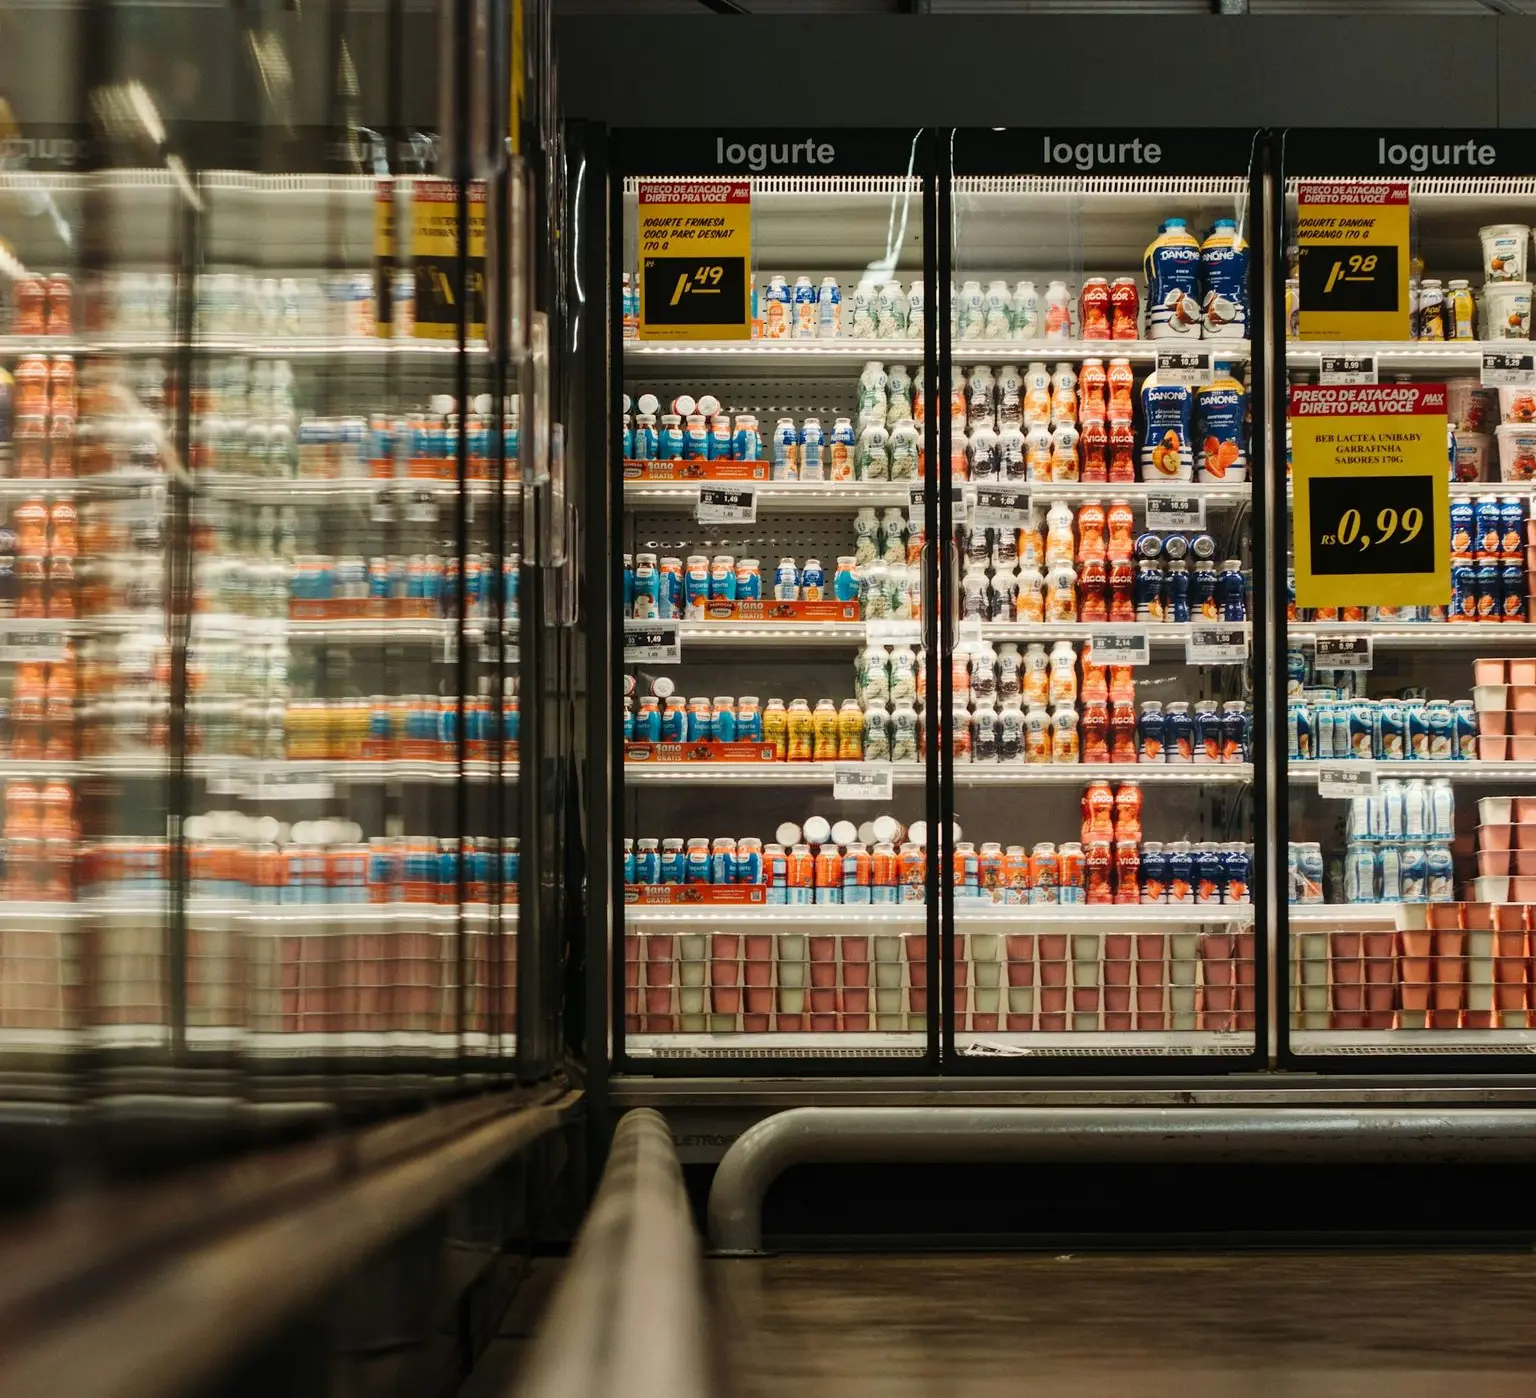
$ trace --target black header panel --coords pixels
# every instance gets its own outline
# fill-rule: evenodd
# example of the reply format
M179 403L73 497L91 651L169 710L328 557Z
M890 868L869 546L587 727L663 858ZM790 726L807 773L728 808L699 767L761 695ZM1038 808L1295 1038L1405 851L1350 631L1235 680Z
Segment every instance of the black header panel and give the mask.
M956 131L954 141L954 174L959 175L1163 176L1240 175L1248 172L1260 132L1238 128L1125 128L1043 127Z
M693 128L618 129L614 134L615 170L622 175L748 176L753 175L796 176L921 175L926 173L928 133L916 128L904 131L806 127L713 129Z
M1289 128L1284 134L1284 164L1287 174L1303 176L1378 176L1402 178L1465 177L1504 175L1536 175L1536 130L1522 129L1410 128Z

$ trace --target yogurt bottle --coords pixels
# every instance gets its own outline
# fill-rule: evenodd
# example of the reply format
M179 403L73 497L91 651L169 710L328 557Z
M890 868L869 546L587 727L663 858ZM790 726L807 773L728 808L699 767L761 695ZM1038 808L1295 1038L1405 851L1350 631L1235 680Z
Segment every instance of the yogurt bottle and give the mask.
M885 480L890 478L891 469L889 435L884 426L873 421L863 429L856 444L854 463L854 477L860 480Z
M879 521L875 507L862 507L857 511L854 522L855 536L855 561L860 566L874 562L880 553L879 530Z
M1011 308L1014 339L1027 340L1040 339L1042 332L1040 297L1034 282L1029 280L1021 280L1014 286Z
M1195 440L1199 443L1198 480L1209 482L1242 481L1247 479L1247 461L1244 443L1246 432L1246 396L1243 387L1225 363L1217 363L1212 383L1194 391Z
M886 422L888 427L903 418L913 416L912 381L910 370L902 364L892 364L886 372L885 381L887 399Z
M1009 339L1012 333L1012 297L1006 281L999 279L989 283L984 296L983 324L982 337L993 340Z
M1193 479L1193 455L1190 442L1190 425L1193 403L1192 389L1182 385L1161 385L1155 372L1147 376L1141 392L1143 425L1140 454L1141 478L1145 482L1186 481Z
M1048 283L1044 301L1044 315L1043 338L1049 341L1066 341L1072 338L1072 298L1064 281L1056 280Z
M849 334L851 338L874 339L876 334L876 290L872 279L859 279L852 294L849 315Z
M968 340L983 338L985 331L985 300L980 281L971 280L964 282L955 301L958 338Z
M799 454L800 471L799 478L806 481L822 481L826 479L826 442L820 420L810 416L801 424Z
M914 420L909 417L899 420L889 433L889 448L890 456L889 475L892 480L913 480L917 478L919 457L921 446L921 436Z
M925 324L925 292L922 280L914 280L907 291L907 339L923 340Z
M1147 286L1148 336L1153 339L1171 338L1196 339L1201 338L1203 319L1199 296L1200 289L1201 247L1182 218L1166 219L1145 254L1143 268Z
M999 427L1018 426L1023 422L1022 408L1023 404L1024 378L1017 366L1012 364L1005 364L1000 367L995 376L994 393L997 411L996 418Z
M876 294L875 309L875 334L878 339L901 339L907 336L907 300L899 282L891 280L882 284Z
M1216 219L1200 250L1200 269L1202 333L1205 338L1244 338L1247 334L1247 284L1248 248L1233 218Z

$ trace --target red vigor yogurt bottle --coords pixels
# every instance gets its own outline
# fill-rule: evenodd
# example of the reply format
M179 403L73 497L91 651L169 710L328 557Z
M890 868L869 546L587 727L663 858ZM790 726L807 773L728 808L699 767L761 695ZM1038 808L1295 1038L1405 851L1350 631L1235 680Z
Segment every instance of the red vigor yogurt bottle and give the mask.
M1110 288L1111 336L1117 340L1136 340L1139 336L1139 296L1135 279L1130 277L1117 277Z
M1079 300L1080 333L1083 340L1109 340L1112 335L1112 292L1107 279L1102 277L1089 277L1082 284Z

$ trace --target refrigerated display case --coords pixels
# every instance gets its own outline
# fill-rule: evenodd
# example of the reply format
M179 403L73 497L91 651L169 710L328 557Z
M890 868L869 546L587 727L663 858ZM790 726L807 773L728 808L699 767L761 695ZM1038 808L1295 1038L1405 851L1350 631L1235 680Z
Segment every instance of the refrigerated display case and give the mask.
M1536 855L1523 853L1536 804L1536 724L1529 715L1536 671L1530 595L1531 423L1536 413L1529 311L1530 224L1536 209L1536 165L1519 133L1507 131L1292 131L1284 139L1286 260L1274 265L1275 295L1287 298L1285 365L1289 386L1422 384L1447 414L1448 521L1425 520L1437 565L1449 564L1449 581L1432 601L1359 606L1341 589L1335 606L1297 606L1294 573L1276 611L1283 652L1286 713L1284 810L1277 812L1277 840L1287 851L1289 888L1277 940L1289 968L1280 1043L1284 1060L1317 1067L1346 1062L1407 1071L1512 1063L1533 1046L1529 914ZM1298 214L1352 181L1407 202L1406 249L1377 234L1372 243L1406 254L1399 271L1405 286L1397 325L1385 333L1320 339L1307 316L1334 299L1309 273L1297 244ZM1385 546L1397 525L1396 501L1383 498L1342 521L1344 534ZM1295 550L1294 529L1279 528L1274 546ZM1368 291L1349 305L1376 306Z
M1253 484L1266 463L1247 411L1262 323L1258 132L957 130L944 223L953 231L939 271L956 289L939 355L943 449L954 544L945 566L948 614L939 731L947 733L939 825L954 824L953 878L944 880L945 935L954 929L945 1039L961 1061L1018 1071L1020 1063L1104 1058L1235 1067L1257 1057L1264 981L1255 930L1265 873L1254 857L1264 765L1255 750L1252 674L1264 672L1264 638L1250 623L1265 598L1263 567L1255 568Z
M55 1098L230 1096L356 1102L486 1075L548 1076L562 1060L558 974L570 903L557 875L574 790L554 780L519 784L521 684L566 685L576 617L575 566L562 551L525 567L524 486L575 535L577 506L559 471L560 397L568 254L529 235L536 200L558 231L566 192L552 125L545 15L531 6L518 108L444 101L441 134L406 121L404 44L420 23L394 7L378 71L352 68L350 23L336 12L244 32L223 11L167 23L164 50L207 47L185 81L229 91L234 122L187 123L151 61L95 12L79 31L100 40L81 87L91 122L0 171L4 449L0 467L0 670L4 675L4 909L0 916L0 1065L7 1095ZM349 83L317 104L244 84L241 33L262 61L344 54ZM522 830L536 829L538 984L519 987ZM539 754L549 766L571 765L570 724ZM540 1027L532 1061L518 1035L519 1008ZM448 38L448 70L467 80L471 55ZM502 133L469 153L470 117ZM505 72L514 48L503 24L492 70Z
M826 132L811 143L769 132L619 132L612 176L614 388L609 468L623 484L613 599L616 726L615 867L621 871L624 920L613 941L616 1062L655 1071L702 1058L819 1067L911 1070L937 1062L937 867L922 854L935 809L937 745L921 738L934 727L936 678L935 415L925 411L933 356L933 145L924 132ZM656 259L662 245L640 235L659 209L710 206L712 224L748 232L750 251L705 313L715 325L680 326L673 312L679 267Z
M1262 338L1257 132L1093 133L1086 158L1072 132L937 132L939 171L925 166L926 141L895 132L794 142L766 132L617 132L611 286L616 384L610 469L624 484L613 659L624 777L613 857L625 884L625 926L611 949L620 1066L660 1073L703 1058L795 1058L797 1072L946 1065L1089 1071L1105 1055L1137 1069L1251 1066L1257 1054L1266 973L1256 947L1255 778L1251 669L1265 662L1250 619L1268 595L1254 568L1248 378ZM732 330L681 330L637 295L688 294L694 271L666 260L654 206L723 209L750 200L750 304Z
M518 554L488 555L485 524L502 508L502 432L518 433L515 398L504 421L491 396L482 299L465 301L465 348L442 280L456 256L457 187L428 173L371 176L204 176L203 257L192 359L187 761L196 814L188 834L188 948L229 939L248 956L246 1049L257 1059L311 1050L362 1059L500 1056L514 1020L491 979L492 960L515 966L517 836L496 823L497 782L516 779L516 675L497 676L499 618L516 627ZM470 230L483 220L484 185L469 189ZM415 231L390 247L375 240L383 228ZM377 297L388 292L390 316L380 324ZM249 868L215 872L219 858Z

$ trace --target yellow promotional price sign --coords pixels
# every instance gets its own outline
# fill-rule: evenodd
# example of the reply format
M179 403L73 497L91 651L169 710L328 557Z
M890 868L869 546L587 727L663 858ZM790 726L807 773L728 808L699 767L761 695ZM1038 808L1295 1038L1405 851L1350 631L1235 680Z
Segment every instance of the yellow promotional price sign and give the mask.
M413 191L411 243L415 274L415 337L433 339L457 339L461 296L458 281L459 238L456 185L449 180L417 180ZM468 192L469 216L467 286L461 297L467 304L467 336L471 341L485 338L485 184L471 182Z
M396 250L395 184L391 178L377 180L374 207L374 292L376 335L388 339L393 333L393 281Z
M642 181L639 191L640 338L654 340L745 340L751 337L750 260L751 203L749 181Z
M1402 384L1370 386L1298 386L1291 389L1290 413L1293 461L1295 600L1301 607L1328 607L1448 604L1451 598L1446 396L1445 385Z
M1409 293L1409 188L1406 182L1332 181L1301 182L1298 189L1299 331L1301 339L1343 340L1408 340L1411 336Z

